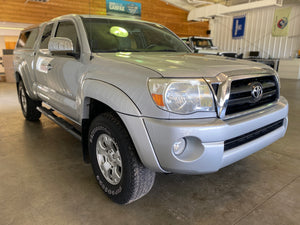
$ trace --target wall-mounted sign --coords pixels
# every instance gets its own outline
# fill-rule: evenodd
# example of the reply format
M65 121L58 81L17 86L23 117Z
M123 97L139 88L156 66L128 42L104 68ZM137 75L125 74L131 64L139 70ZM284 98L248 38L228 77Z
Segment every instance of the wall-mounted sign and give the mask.
M272 36L286 36L288 35L289 27L289 19L291 11L291 8L279 8L275 10L272 31Z
M140 18L141 16L141 3L132 2L120 0L106 0L106 7L107 15L112 15L127 16Z
M245 22L246 18L243 14L243 16L234 17L233 19L232 36L233 39L242 38L243 38L245 30Z

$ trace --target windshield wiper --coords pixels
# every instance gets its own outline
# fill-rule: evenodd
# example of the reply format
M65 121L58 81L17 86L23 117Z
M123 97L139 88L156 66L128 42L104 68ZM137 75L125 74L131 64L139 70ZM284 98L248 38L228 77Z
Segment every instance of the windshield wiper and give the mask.
M93 52L97 53L108 53L119 52L116 50L98 50Z
M172 49L159 49L161 50L156 50L150 52L178 52L176 50Z
M118 50L118 52L142 52L140 50L130 49L120 49L122 50Z
M123 52L141 52L139 50L125 49L117 49L115 50L98 50L94 52L99 53L108 53Z

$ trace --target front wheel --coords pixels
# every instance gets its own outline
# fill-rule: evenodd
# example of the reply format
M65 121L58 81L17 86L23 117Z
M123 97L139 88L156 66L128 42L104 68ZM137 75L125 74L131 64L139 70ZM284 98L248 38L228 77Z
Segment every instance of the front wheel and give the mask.
M153 185L156 173L144 167L137 155L133 144L127 131L124 126L117 117L112 113L103 113L94 119L91 124L89 132L89 152L94 173L99 184L108 197L118 204L127 204L140 198L149 192Z
M27 95L25 87L22 81L20 81L18 85L18 95L19 101L21 105L22 112L25 118L30 121L38 121L41 116L41 112L39 112L36 108L36 107L41 105L41 102L39 101L35 101L32 99Z

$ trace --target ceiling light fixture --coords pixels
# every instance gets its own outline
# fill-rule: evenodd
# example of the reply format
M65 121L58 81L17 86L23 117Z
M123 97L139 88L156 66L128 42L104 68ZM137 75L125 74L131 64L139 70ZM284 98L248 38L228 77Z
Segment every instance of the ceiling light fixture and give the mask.
M25 3L25 4L29 2L40 2L45 3L43 2L47 2L50 0L26 0Z
M23 30L24 28L10 27L0 27L0 29L13 30Z

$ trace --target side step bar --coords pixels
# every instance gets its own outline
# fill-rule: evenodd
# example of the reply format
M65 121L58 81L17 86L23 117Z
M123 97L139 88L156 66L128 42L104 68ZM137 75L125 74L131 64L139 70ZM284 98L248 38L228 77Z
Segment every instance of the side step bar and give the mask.
M53 113L53 110L46 108L42 106L38 106L37 109L39 111L47 117L63 128L74 136L81 141L81 135L80 131L79 131L71 124L62 118L57 116Z

